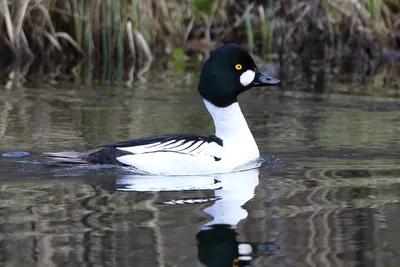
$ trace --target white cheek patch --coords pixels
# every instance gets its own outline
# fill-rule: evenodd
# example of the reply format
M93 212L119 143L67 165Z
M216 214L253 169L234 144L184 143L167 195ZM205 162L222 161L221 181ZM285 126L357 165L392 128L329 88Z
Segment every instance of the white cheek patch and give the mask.
M251 83L252 83L255 77L255 72L251 70L249 70L245 71L245 72L241 74L240 78L240 82L243 86L247 86Z

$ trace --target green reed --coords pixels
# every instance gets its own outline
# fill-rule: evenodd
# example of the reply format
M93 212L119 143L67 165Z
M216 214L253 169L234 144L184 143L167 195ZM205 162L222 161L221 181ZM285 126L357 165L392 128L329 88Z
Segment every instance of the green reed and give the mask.
M101 71L101 79L102 83L104 83L107 77L108 64L109 54L109 50L111 46L110 39L106 36L110 36L109 32L110 30L110 24L106 21L111 18L110 17L108 13L108 9L106 1L101 1L100 8L100 19L103 23L102 27L100 27L101 45L102 52L101 55L102 64Z
M260 6L259 8L261 27L262 52L262 55L267 55L272 53L273 35L273 5L272 0L266 0L266 7L264 7Z
M322 31L321 36L328 36L329 41L324 45L341 44L356 51L370 44L366 40L371 40L367 34L372 33L374 37L390 39L392 43L395 37L400 38L397 29L400 6L398 0L300 0L280 1L270 0L260 1L250 0L245 1L221 0L217 1L207 0L129 0L116 1L104 0L99 1L87 0L0 0L0 47L7 47L21 60L43 57L58 58L61 62L65 58L73 58L73 63L82 58L92 62L92 68L98 71L98 76L103 82L123 78L123 69L133 69L128 65L135 64L135 71L140 73L139 66L142 61L152 62L153 54L150 47L165 48L165 52L184 48L190 38L217 44L228 41L234 41L246 46L250 51L260 53L264 58L277 49L278 41L272 37L282 32L280 42L284 44L288 52L301 53L300 48L310 37L307 29L310 25ZM99 64L101 68L93 68Z
M381 0L366 0L365 3L367 9L371 14L374 18L379 18L382 11L382 7L383 1Z
M123 71L124 61L124 48L123 29L124 29L123 25L126 24L126 12L122 12L121 6L120 5L120 1L113 1L113 13L115 32L117 60L117 69L116 73L117 75L116 79L119 85L120 83L121 85Z
M254 50L254 31L251 18L252 18L252 13L251 13L254 6L255 5L249 5L246 7L245 14L245 22L246 28L247 44L249 51L253 52Z

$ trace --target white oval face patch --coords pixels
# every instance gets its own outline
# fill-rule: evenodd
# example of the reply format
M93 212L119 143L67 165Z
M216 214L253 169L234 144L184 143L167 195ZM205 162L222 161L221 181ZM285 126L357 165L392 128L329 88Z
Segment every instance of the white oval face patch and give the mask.
M243 86L247 86L251 83L252 83L255 77L255 72L251 70L246 70L248 71L243 72L240 77L240 82Z

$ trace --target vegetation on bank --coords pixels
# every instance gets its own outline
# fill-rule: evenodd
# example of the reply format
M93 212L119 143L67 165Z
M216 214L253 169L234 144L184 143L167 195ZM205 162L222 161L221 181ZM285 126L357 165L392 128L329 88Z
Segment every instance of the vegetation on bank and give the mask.
M146 71L154 58L165 54L176 60L186 59L186 55L199 54L206 55L221 42L235 42L245 46L257 56L260 62L273 64L282 79L297 85L299 80L304 80L316 90L323 90L327 74L347 80L358 79L362 82L372 82L396 87L398 83L396 62L400 59L400 2L396 0L249 0L245 1L225 0L124 0L120 1L104 0L0 0L0 48L2 56L0 67L2 76L7 75L17 82L44 73L55 79L78 73L89 80L96 79L107 81L117 78L131 81Z

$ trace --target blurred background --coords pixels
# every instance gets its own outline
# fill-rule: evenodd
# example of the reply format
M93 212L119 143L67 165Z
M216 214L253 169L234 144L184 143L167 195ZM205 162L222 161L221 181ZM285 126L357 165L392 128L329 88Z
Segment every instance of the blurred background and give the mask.
M376 267L400 265L400 151L400 2L396 0L260 0L256 1L204 0L0 0L0 266L117 266L171 267L206 266L285 266ZM109 166L55 166L47 164L42 155L43 151L80 150L98 144L168 133L213 133L214 126L197 92L199 70L213 49L226 42L235 42L249 50L258 65L283 81L281 87L257 88L240 96L240 104L266 165L259 169L222 176L175 180L170 177L138 177L128 170ZM224 221L229 213L231 221Z
M259 65L265 67L285 81L285 88L321 92L329 90L351 93L398 95L398 63L400 56L400 3L396 0L261 0L254 1L212 0L128 0L124 1L58 0L3 0L0 6L0 47L2 58L0 62L0 79L10 87L30 82L65 80L88 84L102 84L115 83L131 85L134 79L140 77L150 69L169 69L180 71L194 66L198 67L214 48L225 42L234 42L244 46L253 53ZM346 83L352 86L334 86L338 83Z

